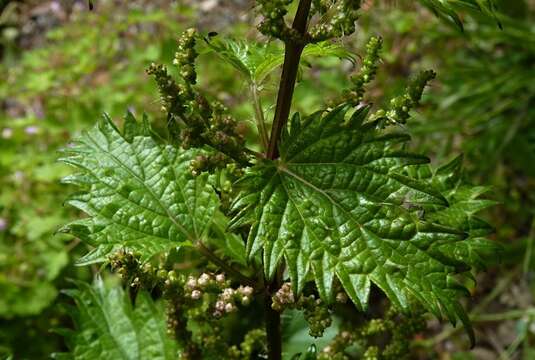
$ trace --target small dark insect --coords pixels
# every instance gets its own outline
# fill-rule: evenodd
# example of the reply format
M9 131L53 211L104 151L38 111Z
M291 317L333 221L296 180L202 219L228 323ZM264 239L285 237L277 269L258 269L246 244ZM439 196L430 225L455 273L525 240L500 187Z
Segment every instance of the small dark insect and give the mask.
M208 37L211 38L218 35L218 33L214 31L208 33Z

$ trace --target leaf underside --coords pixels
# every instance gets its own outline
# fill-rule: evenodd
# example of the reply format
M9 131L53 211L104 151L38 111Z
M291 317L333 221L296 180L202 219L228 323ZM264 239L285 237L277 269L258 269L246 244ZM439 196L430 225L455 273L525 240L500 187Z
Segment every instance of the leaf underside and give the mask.
M78 289L65 292L72 297L77 305L77 309L71 311L77 330L60 330L66 337L72 353L66 354L55 354L55 358L62 359L103 359L118 360L153 359L164 360L177 358L177 352L176 343L168 335L166 329L165 312L161 304L154 303L149 294L141 291L136 297L135 306L131 304L128 294L124 292L120 286L107 286L102 279L97 278L92 286L82 282L77 282Z
M429 161L426 157L406 151L405 145L409 138L406 134L377 130L378 122L365 122L368 108L357 109L350 118L347 106L341 106L328 113L319 112L302 120L296 115L291 122L289 132L284 135L280 145L280 160L264 161L252 168L238 184L241 190L232 207L236 214L232 221L232 227L251 225L247 246L249 258L263 250L264 271L270 278L284 259L295 292L300 294L309 276L314 279L321 297L330 303L333 299L333 287L336 278L357 306L364 310L367 306L371 283L375 284L401 309L409 310L410 303L416 300L437 316L446 315L453 324L458 317L468 326L468 320L457 298L468 291L462 283L470 277L468 269L481 265L479 261L486 253L476 256L481 244L472 240L464 228L452 222L441 225L425 219L425 209L432 213L450 208L439 186L433 185L433 181L410 175L407 169L421 167Z
M144 260L170 248L191 244L205 236L218 205L217 197L208 182L207 174L193 177L189 168L189 162L199 151L185 151L156 143L149 135L147 130L134 123L132 117L127 117L123 134L118 131L109 118L105 117L92 129L84 134L70 147L64 150L66 156L60 160L79 169L78 173L65 178L64 182L79 185L83 191L70 197L66 202L86 213L89 217L75 221L65 226L62 231L69 232L96 248L79 262L82 264L101 261L111 252L120 247L126 247L139 252Z

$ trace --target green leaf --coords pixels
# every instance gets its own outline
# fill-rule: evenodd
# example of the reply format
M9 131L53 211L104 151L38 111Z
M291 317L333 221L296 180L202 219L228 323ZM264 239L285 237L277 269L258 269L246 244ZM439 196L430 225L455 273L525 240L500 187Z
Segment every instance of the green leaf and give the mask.
M93 285L81 282L77 282L78 289L66 291L75 301L78 309L70 311L75 323L76 330L63 330L59 331L65 336L71 352L70 354L55 354L55 358L88 359L126 359L131 360L140 359L176 359L178 355L176 344L167 334L166 327L165 313L162 304L154 303L149 294L143 291L136 296L135 307L131 304L129 297L118 284L111 286L106 283L98 276Z
M247 264L246 251L244 242L241 236L227 231L228 225L228 220L226 216L219 211L214 215L212 230L213 234L208 238L207 243L213 245L216 250L216 253L227 259L240 265L246 266Z
M212 39L205 39L209 49L214 52L226 62L232 66L246 78L248 82L260 84L276 69L282 65L284 61L284 49L272 43L263 45L252 42L240 42L229 39L210 38ZM309 60L313 58L326 57L336 57L345 59L354 60L352 55L347 49L340 45L327 42L321 42L307 45L302 54L302 60Z
M468 234L469 238L462 242L455 244L454 248L447 250L456 256L461 253L460 260L467 258L472 266L478 269L485 269L489 262L496 259L496 254L502 251L500 244L482 237L493 231L491 226L476 214L480 211L497 204L496 201L479 198L484 194L488 192L491 188L482 186L472 186L464 182L462 178L463 171L462 164L463 155L460 155L433 172L429 166L423 165L417 168L409 169L409 175L431 183L445 196L449 203L449 207L424 206L414 211L424 211L426 220L445 226L460 229Z
M319 112L301 120L296 116L291 122L289 133L284 136L280 146L280 159L273 161L266 160L253 167L237 185L242 190L231 208L237 213L231 223L235 227L247 224L251 226L247 247L250 258L263 249L264 272L270 278L284 259L295 293L301 292L309 274L313 277L321 297L330 303L333 298L333 282L338 279L354 303L363 310L367 307L371 283L378 286L401 309L410 310L409 304L415 299L437 316L446 315L454 324L458 317L468 326L467 317L456 298L467 293L462 281L471 277L467 272L473 264L472 258L460 250L467 235L463 229L435 224L419 216L411 209L415 207L432 207L447 208L448 202L437 188L430 182L403 174L405 169L427 163L427 157L405 151L405 145L409 138L406 134L378 130L378 122L365 122L368 108L360 108L350 117L345 104L327 113Z
M206 236L218 204L214 190L208 183L208 174L192 177L188 162L200 151L185 151L169 146L159 144L146 134L146 130L134 130L129 114L125 127L128 133L124 137L107 117L91 130L85 133L70 147L63 151L68 155L60 160L78 168L80 172L65 178L64 182L80 186L83 191L70 197L67 203L85 212L90 217L75 221L65 226L62 231L71 233L97 249L81 261L87 263L99 261L118 247L127 247L140 252L144 261L155 254L179 246L192 244Z
M481 13L485 16L494 20L501 29L501 24L497 17L495 4L494 0L420 0L420 2L434 12L436 16L445 20L453 22L462 32L463 30L463 24L458 12L463 9Z
M449 208L428 210L427 218L437 223L462 229L472 236L482 236L486 235L492 231L492 227L483 220L476 216L477 213L489 207L496 205L497 201L479 198L484 194L491 190L489 187L481 186L473 186L466 184L462 181L462 156L458 156L449 163L439 168L435 173L432 180L448 200L450 204Z

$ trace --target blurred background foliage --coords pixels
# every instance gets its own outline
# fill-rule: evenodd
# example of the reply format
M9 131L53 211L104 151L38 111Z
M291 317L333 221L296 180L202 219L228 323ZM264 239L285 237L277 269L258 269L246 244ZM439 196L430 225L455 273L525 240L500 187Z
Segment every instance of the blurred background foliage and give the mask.
M68 277L89 281L98 268L80 268L73 265L81 250L78 241L54 232L76 214L61 205L70 190L58 181L68 170L56 162L57 150L106 112L119 122L127 109L137 114L146 112L156 128L164 125L156 87L143 70L152 62L171 64L177 33L191 26L236 39L257 39L258 35L249 24L256 22L252 1L99 0L91 12L86 1L16 1L0 0L0 358L39 359L66 348L61 338L50 331L69 324L63 305L70 301L59 292L71 286ZM434 68L439 74L424 97L423 105L406 125L414 136L413 146L431 155L436 165L464 153L467 177L476 184L492 186L491 198L501 203L485 215L496 230L494 237L505 246L501 265L478 276L479 285L468 307L477 332L478 344L470 353L460 330L429 320L429 332L414 339L415 354L425 359L535 359L535 261L533 253L535 222L535 3L531 0L502 0L498 2L501 30L493 19L476 18L475 14L463 13L464 33L450 22L437 19L429 9L410 1L366 1L356 36L339 43L354 53L352 61L332 55L307 58L299 77L293 108L309 112L324 107L348 85L349 76L358 66L366 42L371 35L382 35L385 44L382 67L368 94L370 99L387 99L403 90L408 76L420 69ZM243 123L243 132L254 133L253 108L247 99L248 84L231 66L219 60L202 46L200 86L209 96L221 100ZM302 321L295 320L285 326L287 345L298 350L310 342ZM270 120L276 91L276 76L262 83L262 100Z

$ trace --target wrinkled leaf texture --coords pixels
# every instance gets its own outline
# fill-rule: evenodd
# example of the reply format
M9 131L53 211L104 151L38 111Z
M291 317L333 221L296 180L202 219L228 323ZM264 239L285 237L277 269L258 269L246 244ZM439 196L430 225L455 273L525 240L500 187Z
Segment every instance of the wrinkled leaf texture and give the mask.
M492 243L474 241L464 227L464 222L446 221L442 225L426 219L424 214L452 209L441 191L445 189L429 179L410 175L409 170L413 166L416 170L429 161L427 157L404 150L409 139L407 134L380 130L377 122L365 122L368 107L360 107L349 117L347 105L342 105L329 112L319 112L301 120L297 114L291 121L289 133L285 133L280 145L280 159L263 161L252 168L237 185L242 189L232 208L236 215L232 220L231 227L250 226L247 248L249 258L262 252L265 275L271 278L284 260L295 293L300 293L309 278L313 278L321 296L326 302L332 302L335 278L339 281L357 307L366 310L372 283L376 285L400 308L409 311L411 303L415 300L439 317L445 314L452 323L461 320L473 338L468 319L458 300L459 296L468 293L464 283L472 277L468 270L482 266L494 253Z
M218 205L218 199L213 189L208 183L208 174L193 177L189 168L189 161L200 152L196 150L185 151L168 145L160 145L151 137L147 122L142 126L136 123L131 115L126 118L123 135L119 131L108 117L104 117L94 128L84 134L63 152L67 155L60 160L77 168L79 172L64 179L64 182L78 185L82 191L69 197L67 203L86 213L89 217L74 221L64 227L62 231L71 233L94 247L93 251L80 260L80 265L101 261L117 248L126 247L141 254L143 261L154 255L178 246L190 245L206 236Z

